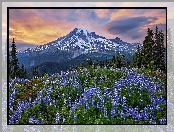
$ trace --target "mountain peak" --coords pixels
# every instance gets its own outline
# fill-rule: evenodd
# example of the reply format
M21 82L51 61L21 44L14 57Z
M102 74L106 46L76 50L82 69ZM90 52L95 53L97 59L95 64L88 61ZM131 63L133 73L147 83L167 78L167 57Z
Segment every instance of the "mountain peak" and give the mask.
M85 28L76 28L74 29L77 33L81 33L82 31L86 36L88 32L90 34L92 32Z
M120 38L118 37L114 38L117 40L120 40Z

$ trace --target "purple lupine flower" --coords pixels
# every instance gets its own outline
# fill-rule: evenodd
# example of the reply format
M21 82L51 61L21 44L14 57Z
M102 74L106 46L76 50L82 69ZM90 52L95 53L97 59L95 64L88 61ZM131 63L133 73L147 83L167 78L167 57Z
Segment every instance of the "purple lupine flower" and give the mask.
M107 108L105 106L104 111L104 118L107 118L108 114L107 116Z
M151 118L149 123L152 124L157 124L157 122L152 120Z
M158 106L157 104L156 109L160 111L164 110L164 108L159 107L159 104Z
M113 120L116 115L116 111L115 108L112 108L111 111L111 119Z
M11 117L10 115L9 124L14 124L14 116L12 115Z
M160 124L166 124L166 118L162 117L164 118L158 119L160 120Z
M64 106L66 106L67 101L65 97L64 100Z
M116 102L113 98L111 102L112 106L113 108L116 104Z
M89 105L87 101L85 104L85 105L87 109L89 109Z
M139 114L137 114L136 119L140 120L138 121L142 120L142 116L139 112Z
M74 125L75 124L77 120L77 116L78 115L74 114L74 119L73 117L74 121Z
M12 96L8 99L10 99L9 102L15 102L15 100Z
M13 111L13 107L11 103L9 103L9 108L12 112Z
M14 114L12 116L15 118L20 119L21 117L21 111L19 110L18 112L18 110L12 113Z
M40 121L35 119L32 117L30 118L29 119L29 124L40 124Z
M47 88L47 94L51 94L52 92L52 86L49 86L48 90Z
M44 104L46 104L50 102L50 97L49 96L45 96L42 100Z
M60 116L58 112L56 115L55 122L57 122L55 123L60 122Z
M121 118L125 119L126 116L122 111L120 115L121 117Z
M29 124L34 124L35 122L34 118L30 117L32 118L29 118Z
M93 109L95 106L95 100L93 98L91 102Z
M72 111L75 111L76 109L76 107L73 103L72 107Z
M123 103L122 106L123 109L127 111L128 109L128 105L125 103Z

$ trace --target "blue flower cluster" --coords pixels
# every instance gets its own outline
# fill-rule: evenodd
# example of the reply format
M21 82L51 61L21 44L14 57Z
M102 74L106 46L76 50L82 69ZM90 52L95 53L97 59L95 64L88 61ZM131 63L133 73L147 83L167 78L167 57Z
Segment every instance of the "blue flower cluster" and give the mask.
M123 78L116 80L112 87L106 87L102 88L96 83L97 77L93 78L94 86L87 87L83 88L81 83L79 81L79 74L76 69L75 71L61 72L61 74L55 74L50 77L45 81L42 90L37 92L37 96L33 101L30 97L28 100L18 101L15 109L12 104L17 101L13 98L19 91L15 88L15 84L23 85L30 81L26 79L21 79L15 78L14 80L10 80L9 87L12 91L9 95L9 108L11 112L9 120L9 124L18 124L21 117L21 113L26 110L34 106L40 101L40 107L47 105L58 108L57 103L62 100L63 106L70 108L69 113L75 125L78 119L77 111L78 107L83 106L83 114L90 108L95 108L99 110L103 117L114 121L117 116L123 119L131 119L139 121L145 121L150 124L166 124L166 115L158 119L155 112L166 111L166 108L162 107L166 105L166 101L160 93L166 92L166 84L162 82L157 82L155 78L146 76L142 74L138 74L135 69L126 69L126 68L121 71L127 75ZM66 123L66 118L60 115L58 111L55 114L54 121L57 123ZM77 92L75 97L70 96L71 91L66 95L62 92L66 87L70 87L70 90ZM34 117L30 117L27 121L31 124L42 124L44 121L41 122ZM148 91L147 97L148 96L150 103L145 104L143 92ZM99 78L99 84L105 83L103 81L108 81L106 76L102 75ZM136 92L139 96L138 104L132 103L135 98L132 98ZM90 77L91 73L85 68L80 71ZM110 69L116 73L117 69ZM52 77L56 77L54 80L50 81ZM121 94L125 92L125 95ZM87 84L87 79L85 80ZM57 96L52 96L55 94ZM71 113L75 113L72 115Z
M153 93L160 92L159 89L165 84L160 84L157 82L155 82L154 78L147 77L143 75L135 73L137 72L126 69L126 71L127 75L125 79L122 79L115 84L113 85L112 89L108 88L105 88L103 92L102 91L99 87L85 88L84 92L81 95L81 97L76 104L73 105L72 110L75 111L78 106L82 105L86 107L86 109L91 108L89 107L94 107L98 108L102 113L103 110L103 114L105 118L107 117L109 111L111 113L111 118L113 121L114 117L119 116L124 119L128 117L140 121L144 120L145 121L150 121L150 123L155 124L159 124L155 121L156 119L155 114L155 110L161 111L165 109L163 108L162 108L158 105L161 104L166 105L166 101L162 96L162 95L156 97ZM135 91L131 88L135 85L139 92L143 90L147 90L149 93L149 97L151 101L151 105L146 105L143 109L139 110L138 106L137 106L133 108L132 106L128 106L126 97L120 97L122 96L117 93L122 91L122 89L127 89L129 93L130 96ZM105 105L106 100L107 101L111 102L112 110L108 111ZM166 123L164 119L166 118L164 116L161 120L160 118L160 124L166 124ZM119 105L120 107L121 105L122 109L123 110L118 110ZM143 101L141 98L140 101L143 105ZM165 91L164 87L163 86L163 91ZM96 99L99 102L95 102Z
M20 83L22 85L26 84L26 83L30 81L28 79L24 79L16 78L15 79L11 79L9 83L9 90L12 90L12 93L9 93L9 108L11 112L12 110L12 115L10 115L9 120L9 124L18 124L19 120L20 118L21 120L21 112L26 109L30 107L30 106L29 102L25 101L19 101L17 105L17 109L14 109L13 105L11 104L15 102L14 96L18 93L18 91L16 87L15 86L16 83Z

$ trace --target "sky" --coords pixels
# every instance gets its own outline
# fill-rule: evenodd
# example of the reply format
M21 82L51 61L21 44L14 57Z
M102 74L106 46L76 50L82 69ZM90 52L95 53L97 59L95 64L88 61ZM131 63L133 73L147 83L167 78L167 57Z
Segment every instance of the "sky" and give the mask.
M162 31L166 37L166 10L164 9L10 9L9 14L9 31L10 45L14 37L18 50L23 50L45 44L54 40L58 38L66 35L70 32L75 28L85 28L97 34L105 37L109 39L113 39L117 37L121 38L123 41L131 43L142 43L146 35L148 28L154 30L156 26ZM114 7L118 6L121 7L132 7L130 6L139 7L144 7L153 6L147 3L142 4L138 2L114 2L115 4L111 2L106 3L100 2L95 2L91 4L91 2L86 4L86 6L92 6L99 7L103 6ZM57 6L53 3L37 2L34 5L32 2L27 4L20 2L22 4L16 4L10 1L11 7L20 6L29 6L33 7L39 5L42 7L46 6L49 7L54 6L58 7L64 5L72 7L73 4L67 4L58 2ZM170 18L170 23L172 23L174 19L173 14L167 16ZM82 6L82 3L75 2L74 6ZM2 23L2 27L7 27L6 26L5 19ZM158 6L165 7L165 4L159 3L158 1ZM5 36L5 29L3 28L2 32L2 36ZM170 11L174 11L172 7L167 9ZM172 6L168 3L166 6L174 7L174 5ZM4 14L1 14L3 18L7 17ZM174 29L172 26L170 30ZM5 5L7 3L1 3Z

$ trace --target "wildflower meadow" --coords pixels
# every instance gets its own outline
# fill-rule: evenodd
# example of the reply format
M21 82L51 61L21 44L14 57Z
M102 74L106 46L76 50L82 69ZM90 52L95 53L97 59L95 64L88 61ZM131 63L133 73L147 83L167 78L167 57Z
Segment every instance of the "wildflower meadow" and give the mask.
M113 67L105 68L93 68L79 67L76 69L51 75L46 74L42 77L30 79L18 78L10 79L9 84L9 119L8 117L9 124L166 124L167 120L166 107L167 94L166 83L166 76L162 76L158 74L155 74L149 71L145 71L133 68L111 68Z

